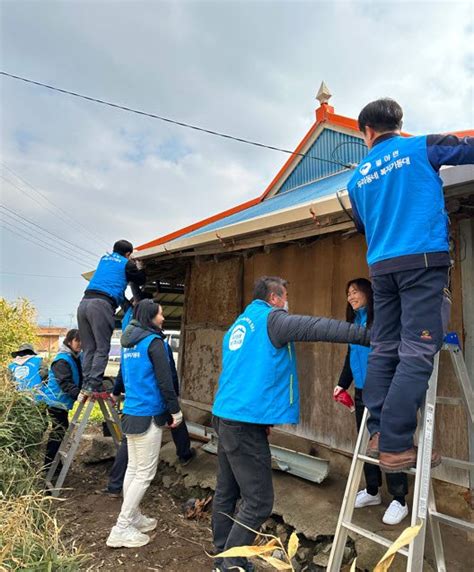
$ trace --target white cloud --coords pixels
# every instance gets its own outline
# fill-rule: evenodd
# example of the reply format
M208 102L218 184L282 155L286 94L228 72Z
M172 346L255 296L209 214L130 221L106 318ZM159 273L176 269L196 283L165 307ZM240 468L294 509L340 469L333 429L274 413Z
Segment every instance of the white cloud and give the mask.
M278 146L294 148L314 120L314 95L322 78L331 87L336 112L355 117L365 102L385 94L397 98L405 109L405 130L416 133L473 127L472 5L468 3L254 2L105 2L2 2L2 68L7 71L155 113ZM287 157L93 104L2 78L2 160L73 216L111 243L124 236L140 244L260 194ZM1 276L2 294L12 297L20 293L36 299L42 319L67 320L62 315L74 311L83 287L83 282L35 280ZM73 274L82 268L5 234L1 234L2 266L14 273ZM102 248L7 185L1 191L5 203L50 229L93 250Z

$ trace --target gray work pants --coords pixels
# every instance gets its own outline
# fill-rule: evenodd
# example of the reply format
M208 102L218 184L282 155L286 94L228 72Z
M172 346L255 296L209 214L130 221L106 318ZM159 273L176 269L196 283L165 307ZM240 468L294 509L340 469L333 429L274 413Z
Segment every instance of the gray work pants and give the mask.
M84 386L91 384L98 385L102 384L105 370L107 366L109 356L111 340L115 324L115 311L112 305L108 301L98 298L84 298L80 303L77 313L77 317L83 353L82 369L83 371Z

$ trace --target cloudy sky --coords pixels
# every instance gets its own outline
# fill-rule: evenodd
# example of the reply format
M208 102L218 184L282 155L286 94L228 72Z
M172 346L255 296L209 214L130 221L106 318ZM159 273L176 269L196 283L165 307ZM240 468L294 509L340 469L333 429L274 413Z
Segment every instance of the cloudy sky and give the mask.
M282 147L294 148L314 120L315 94L322 79L334 94L331 102L339 113L354 117L365 103L380 96L393 96L405 109L405 128L412 134L473 128L474 23L472 2L415 2L217 1L169 2L111 1L34 2L1 0L1 70L197 125ZM23 295L35 302L41 323L71 325L84 285L80 272L93 268L96 258L119 237L140 244L260 194L287 157L276 152L249 147L55 93L0 76L1 103L0 226L1 255L0 295L12 299ZM57 236L46 235L26 219Z

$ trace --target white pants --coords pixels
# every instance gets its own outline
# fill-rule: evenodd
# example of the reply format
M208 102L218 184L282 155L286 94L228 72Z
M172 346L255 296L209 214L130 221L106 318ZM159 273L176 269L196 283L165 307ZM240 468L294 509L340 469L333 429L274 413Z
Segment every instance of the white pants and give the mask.
M119 516L117 522L117 527L124 528L129 526L139 513L139 505L144 495L156 473L158 463L162 437L162 429L156 426L152 419L149 429L145 433L137 435L127 435L128 457L128 463L123 488L123 494L124 498Z

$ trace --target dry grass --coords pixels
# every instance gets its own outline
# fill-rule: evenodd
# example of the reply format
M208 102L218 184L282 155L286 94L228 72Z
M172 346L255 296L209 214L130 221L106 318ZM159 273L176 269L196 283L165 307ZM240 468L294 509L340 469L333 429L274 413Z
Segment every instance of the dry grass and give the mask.
M73 546L65 546L61 539L61 531L54 516L53 499L45 497L41 492L37 492L10 498L0 498L0 520L2 524L0 536L0 570L10 571L17 570L73 571L78 569L83 559Z
M47 411L43 405L35 403L28 394L17 392L7 375L1 373L0 379L0 571L26 570L37 571L62 571L66 572L79 569L84 557L80 555L74 546L66 546L61 539L61 532L54 515L55 511L54 500L44 494L41 488L42 480L41 467L43 459L43 443L48 422Z

